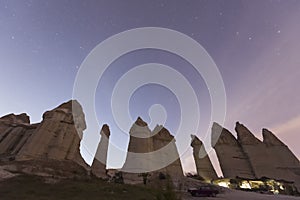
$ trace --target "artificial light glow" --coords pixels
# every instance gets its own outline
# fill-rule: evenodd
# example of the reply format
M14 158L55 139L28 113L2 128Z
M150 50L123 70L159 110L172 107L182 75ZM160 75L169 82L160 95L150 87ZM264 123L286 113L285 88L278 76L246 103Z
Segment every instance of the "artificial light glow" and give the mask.
M240 188L247 189L251 189L250 183L247 181L243 181L240 187Z
M217 185L220 185L218 186L229 188L230 183L228 182L224 182L226 181L222 182L218 182Z
M280 189L283 190L284 190L284 189L283 185L280 185Z

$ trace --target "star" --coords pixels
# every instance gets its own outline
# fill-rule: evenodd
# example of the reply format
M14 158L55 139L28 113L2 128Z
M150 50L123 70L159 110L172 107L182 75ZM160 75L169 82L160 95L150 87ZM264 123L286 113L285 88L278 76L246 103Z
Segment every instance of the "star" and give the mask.
M277 33L280 34L281 32L281 30L278 30Z

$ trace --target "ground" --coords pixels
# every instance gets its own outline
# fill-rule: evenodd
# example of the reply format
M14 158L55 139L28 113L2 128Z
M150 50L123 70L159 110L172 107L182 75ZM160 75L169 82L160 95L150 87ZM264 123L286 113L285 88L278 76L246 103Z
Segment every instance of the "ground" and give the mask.
M80 200L84 199L95 200L117 200L121 199L140 200L176 200L175 192L169 190L153 189L140 185L136 186L124 184L109 183L105 181L96 178L74 179L57 180L50 177L42 177L31 175L20 175L3 180L0 181L0 200L20 200L18 199L26 200L36 199L43 200ZM224 188L222 193L217 195L217 197L192 197L188 192L177 192L177 195L183 200L260 200L300 200L300 197L296 197L281 195L270 195L226 189Z
M289 196L285 195L273 195L261 194L253 192L249 192L234 190L224 189L224 193L218 194L217 197L191 197L191 195L187 193L183 194L182 199L183 200L300 200L300 197Z
M23 175L0 181L0 200L20 200L18 199L26 200L32 199L47 200L80 200L84 199L95 200L115 200L120 199L143 200L160 200L174 199L172 193L168 193L168 191L162 191L141 186L135 186L122 184L108 183L105 181L94 178L90 179L82 180L71 179L67 180L62 180L58 182L52 180L48 178L45 184L45 178L35 176Z

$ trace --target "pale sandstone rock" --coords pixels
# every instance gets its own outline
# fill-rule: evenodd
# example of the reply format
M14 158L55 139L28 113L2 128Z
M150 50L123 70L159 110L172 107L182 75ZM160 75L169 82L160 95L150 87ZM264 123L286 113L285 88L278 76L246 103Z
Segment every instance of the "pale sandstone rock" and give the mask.
M176 145L176 141L175 139L165 127L157 125L152 132L153 138L153 143L154 151L159 151L159 156L154 156L156 157L158 161L158 165L167 165L158 171L159 172L163 172L168 175L169 177L175 181L179 181L184 175L183 176L183 171L180 159ZM173 162L169 163L169 161L171 161L174 160ZM168 163L163 163L166 162ZM174 180L177 179L179 180Z
M235 130L237 134L237 138L239 143L243 145L260 145L262 142L258 139L250 132L248 128L238 122L236 122L236 125Z
M193 149L193 156L195 161L197 172L197 174L205 180L213 180L218 178L218 177L215 170L207 153L202 142L201 142L197 136L193 135L192 136L192 140L191 145Z
M25 114L16 115L10 114L0 118L0 161L16 160L18 162L34 162L39 163L43 160L48 165L54 162L63 165L66 163L71 166L74 161L89 171L89 168L81 156L79 151L80 141L83 131L86 127L84 114L80 105L77 101L69 101L50 111L44 113L42 122L38 124L34 124L30 125L29 117ZM276 179L282 179L295 182L296 186L300 187L300 166L299 161L289 148L272 133L266 129L263 129L263 143L259 140L243 125L239 123L236 124L237 139L227 130L214 122L212 129L212 145L215 149L220 163L221 168L225 177L232 178L237 176L247 178L259 178L263 176ZM159 172L171 175L172 180L176 179L178 183L183 175L182 168L174 138L164 126L158 126L151 132L146 123L139 117L130 129L130 142L128 147L128 151L134 154L127 155L123 169L128 170L132 170L140 173L136 174L130 173L124 173L124 178L129 177L134 183L142 183L142 179L141 173L155 169L157 170L148 174L152 175ZM197 159L197 154L202 151L206 154L205 150L201 142L198 138L193 140L192 145L194 149L195 161L199 175L206 179L214 179L216 175L208 156ZM107 157L108 141L110 133L107 125L103 125L101 132L101 139L97 150L97 154L101 160L106 161ZM106 173L106 165L95 160L91 169L93 174L99 177L105 177ZM167 162L170 158L175 158L172 164ZM160 169L156 169L157 165L161 165L165 166ZM147 154L140 157L135 155L140 153ZM44 167L38 167L37 174ZM152 155L158 152L159 156ZM26 171L30 165L26 165Z
M236 125L236 129L238 137L238 140L243 150L247 156L251 164L254 173L256 178L267 177L275 179L281 179L295 182L295 184L299 189L300 183L300 166L299 161L297 158L284 143L277 138L274 134L266 129L263 129L262 133L263 135L263 142L257 139L243 124L237 123Z
M80 105L77 101L73 100L63 104L54 109L50 111L45 112L43 116L43 121L39 124L29 140L27 141L18 154L16 158L18 160L43 159L68 160L72 160L79 164L83 166L87 166L80 154L79 150L80 142L80 138L84 129L86 128L84 117L84 114ZM76 124L74 123L76 120Z
M212 145L216 152L224 177L233 178L237 176L247 178L255 178L255 175L253 171L250 163L247 156L246 156L236 138L226 129L222 127L218 124L214 122L212 129Z
M270 177L277 179L282 179L290 181L294 181L297 187L300 188L300 164L298 159L287 146L281 141L270 131L264 128L262 132L263 136L263 142L266 146L266 152L267 150L269 156L268 158L268 162L272 165L274 169L273 169L272 173L269 174Z
M266 129L263 129L263 143L258 139L243 125L238 122L236 123L237 141L230 132L215 123L213 127L212 136L212 144L216 143L215 148L224 177L231 178L237 176L248 178L257 178L266 177L279 180L281 179L295 182L296 187L300 188L300 166L299 161L297 158L284 143L277 138L274 134ZM221 135L219 139L217 137L220 130L222 131Z
M266 150L266 146L249 131L244 125L237 122L236 125L235 129L237 133L237 137L238 141L241 146L251 165L253 171L256 178L260 178L264 176L270 176L274 170L273 166L272 165L269 161L268 159L270 156Z
M5 133L5 131L9 128L18 124L26 124L26 125L30 124L30 120L28 115L24 113L23 113L19 115L11 114L6 115L0 118L0 142L1 140L1 136L2 138Z
M109 143L110 131L108 125L104 124L102 128L100 134L101 136L100 140L96 153L94 160L92 164L91 169L92 174L99 178L107 178L106 168L107 156L108 147Z
M0 155L4 155L11 156L16 155L20 149L25 143L32 134L34 129L26 128L19 126L15 127L8 128L7 130L6 130L1 138L0 147Z
M0 118L0 122L5 122L9 124L19 124L23 123L26 124L30 124L30 120L29 116L25 113L24 113L17 115L13 114L9 114L4 116Z
M138 183L143 183L143 176L148 175L150 180L158 179L158 174L163 173L166 177L169 176L175 185L178 185L183 176L183 172L182 167L177 149L174 138L167 129L162 126L156 126L152 132L151 132L146 123L139 117L130 130L130 139L128 148L128 152L126 160L122 170L127 172L123 172L123 176L125 183L137 184ZM128 168L132 172L128 173Z
M287 147L284 143L277 138L272 132L267 129L263 128L262 131L263 139L263 143L267 145L268 146L285 146Z
M146 154L153 152L153 140L151 137L151 132L146 122L144 122L139 116L136 121L132 126L129 133L130 133L130 138L128 148L128 153L124 164L122 168L123 171L128 171L132 172L141 173L148 171L152 169L151 165L154 164L151 162L152 158L151 154Z
M19 152L22 147L30 137L36 127L36 125L30 125L29 122L30 124L29 116L23 113L23 114L18 115L10 114L0 118L0 160L4 161L7 160L14 160L17 153Z
M263 129L263 134L264 142L262 142L255 137L246 127L241 124L237 123L236 128L239 143L240 143L252 166L256 178L267 177L277 179L282 179L290 181L295 181L300 178L295 174L300 168L299 161L284 143L279 140L276 136L266 129Z

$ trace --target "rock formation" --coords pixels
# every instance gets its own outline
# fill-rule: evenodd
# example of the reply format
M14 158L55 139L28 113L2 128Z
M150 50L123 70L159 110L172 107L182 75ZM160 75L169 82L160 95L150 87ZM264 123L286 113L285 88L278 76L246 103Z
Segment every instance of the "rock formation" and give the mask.
M10 114L0 118L0 162L6 166L12 166L11 163L14 163L14 169L18 168L22 172L37 174L50 174L57 176L64 177L64 175L71 176L76 176L80 174L84 171L87 173L91 171L95 176L104 178L106 174L106 163L108 144L108 140L110 133L108 125L103 125L101 132L101 138L96 155L104 164L95 159L91 168L85 162L80 153L80 143L83 133L86 128L85 117L81 106L75 99L62 104L56 108L44 113L42 122L37 124L30 124L29 117L25 114L16 115Z
M23 113L19 115L9 114L0 118L0 135L2 132L3 134L5 130L10 127L17 124L23 124L27 125L30 124L30 120L28 115L24 113Z
M154 130L151 132L146 122L145 122L139 117L133 125L130 130L130 138L126 160L122 168L122 171L129 172L131 173L123 173L124 181L130 183L142 183L142 177L140 176L145 176L146 172L153 179L157 174L162 173L166 176L169 176L172 180L174 184L177 184L179 180L183 177L183 172L177 149L174 138L167 129L162 126L156 126Z
M237 139L243 150L243 151L249 160L250 163L255 177L260 178L264 176L271 177L272 173L274 172L274 168L271 162L270 161L271 157L270 156L266 150L266 148L265 144L255 137L244 125L237 122L236 125L235 129L237 133Z
M36 127L36 125L30 125L30 121L28 116L25 114L16 115L12 114L10 114L0 118L0 160L14 160L16 155L17 155L23 146L31 136Z
M100 133L101 137L100 140L96 153L94 160L92 164L91 169L92 174L99 178L106 178L107 176L106 170L107 152L109 143L110 131L108 125L104 124L102 128Z
M29 117L25 114L16 115L10 114L0 118L0 160L2 167L15 171L45 176L58 177L75 177L88 174L90 168L85 162L81 156L79 148L83 131L86 127L84 114L80 105L77 101L69 101L50 111L44 112L42 123L30 124Z
M45 112L41 123L31 125L29 117L25 114L16 115L10 114L0 118L0 164L11 169L11 163L15 163L14 170L19 169L24 172L46 173L63 177L64 175L73 176L91 171L96 177L106 178L106 162L110 133L108 125L103 125L100 133L101 137L94 162L91 168L87 165L81 156L79 148L83 132L86 128L85 118L81 105L76 101L69 101L52 110ZM296 186L300 187L300 164L297 158L286 145L267 129L263 129L263 142L258 139L243 125L237 122L236 125L237 139L227 130L214 122L212 129L212 145L216 152L224 177L229 178L241 177L246 178L259 178L264 177L294 181ZM155 178L157 174L164 174L172 179L173 183L179 183L183 175L183 171L174 138L167 129L162 126L158 126L151 132L146 123L139 117L130 129L130 139L127 156L121 171L125 172L123 177L125 182L136 183L143 183L143 179L149 175ZM207 180L217 179L216 173L202 143L198 138L194 137L191 144L197 169L197 174ZM207 155L202 158L198 155Z
M197 172L197 174L205 180L213 180L218 178L218 177L209 157L204 147L203 143L199 140L197 136L193 135L192 136L192 140L191 145L193 149L193 156L195 161Z
M298 188L300 188L300 164L297 158L284 143L277 138L273 133L266 129L263 129L263 142L258 139L243 125L238 122L237 121L235 129L237 133L237 140L229 131L214 123L212 130L212 138L216 144L214 148L215 148L223 174L227 178L232 178L237 176L245 178L259 178L266 177L279 180L293 181ZM219 140L217 136L220 130L222 130Z
M80 154L79 148L80 144L80 140L82 136L83 131L86 127L84 116L81 106L77 101L69 101L50 111L45 112L43 116L43 120L36 128L30 139L24 145L18 154L16 158L18 160L43 159L66 160L72 160L79 164L84 166L86 165Z
M233 178L237 176L247 178L255 178L253 170L248 158L243 151L243 150L235 137L226 129L225 129L218 124L214 122L212 129L212 145L216 152L224 177Z
M124 164L122 168L122 170L127 171L139 173L139 172L142 173L147 171L151 171L152 160L151 155L152 154L145 155L148 153L153 152L153 141L151 137L151 131L148 127L147 123L143 121L139 116L136 121L132 126L129 133L130 133L130 138L128 148L128 153Z
M266 150L268 154L269 155L268 160L270 164L274 168L272 174L271 172L268 176L276 179L281 179L285 180L294 181L297 187L300 188L300 164L298 159L287 146L281 141L270 131L264 128L262 132L263 136L263 142L266 146Z
M183 171L180 159L175 142L177 141L175 139L165 127L157 125L152 132L152 135L154 151L159 151L160 156L156 156L160 165L166 165L165 167L157 171L164 173L174 180L175 179L179 179L183 177ZM167 162L171 160L176 160L171 163Z
M251 164L256 178L267 177L277 179L282 179L296 182L300 180L300 176L296 173L299 172L300 168L299 160L296 157L283 142L278 139L275 135L266 129L263 129L263 142L257 139L246 127L241 124L237 123L236 126L236 131L238 136L238 140L241 145Z

